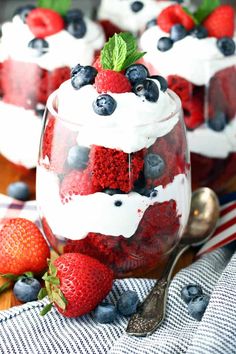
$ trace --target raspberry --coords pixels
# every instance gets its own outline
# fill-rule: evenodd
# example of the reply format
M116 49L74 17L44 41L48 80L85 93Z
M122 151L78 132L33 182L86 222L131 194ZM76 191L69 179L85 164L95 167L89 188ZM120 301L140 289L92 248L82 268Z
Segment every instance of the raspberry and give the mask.
M101 191L101 187L100 187L95 183L93 178L88 170L80 171L76 170L72 170L70 173L65 176L61 184L60 188L60 192L61 198L64 203L68 202L71 198L72 195L87 195L95 193Z
M111 22L108 20L101 20L100 23L104 30L106 37L106 38L108 41L110 37L112 37L116 32L117 34L123 31L119 28L119 27L115 25Z
M162 11L158 17L157 22L158 20L158 24L162 30L169 33L173 25L178 24L179 24L183 25L186 29L186 30L190 31L194 26L195 25L193 20L184 10L179 4L175 4L177 5L172 5L166 8Z
M40 38L44 38L51 35L55 34L61 31L64 27L64 22L62 17L56 12L50 9L40 8L36 8L30 12L26 19L26 22L30 28L35 37Z
M194 92L192 99L187 102L183 102L184 119L185 121L186 126L189 130L193 130L197 128L199 126L204 123L204 90L200 88L198 90Z
M176 93L180 98L182 102L185 102L191 100L193 92L193 84L181 77L176 75L171 75L167 77L168 83L168 87Z
M99 146L92 146L90 151L89 164L88 168L89 168L94 179L103 189L108 188L115 189L119 189L127 193L132 190L134 183L138 178L141 171L143 167L144 161L144 150L131 154L127 154L122 151L114 149L110 149Z
M105 93L109 92L116 93L120 93L131 92L131 85L128 79L121 73L110 70L101 70L96 77L95 82L95 86L98 92L101 93Z
M100 54L95 60L93 64L93 67L99 72L103 70L103 69L100 59L101 59L100 56Z
M222 38L223 37L233 37L234 33L234 8L229 5L220 5L207 17L203 23L203 25L207 30L210 37Z

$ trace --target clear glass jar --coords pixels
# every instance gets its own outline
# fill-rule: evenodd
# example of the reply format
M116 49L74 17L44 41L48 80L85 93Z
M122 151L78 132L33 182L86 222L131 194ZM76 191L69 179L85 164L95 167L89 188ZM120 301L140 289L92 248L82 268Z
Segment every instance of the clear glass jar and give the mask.
M100 145L81 146L84 141L84 133L94 137L106 130L106 134L115 134L111 126L101 126L99 131L91 126L87 127L70 123L68 117L59 117L57 110L58 100L57 92L51 95L48 100L41 139L40 153L37 170L37 200L44 232L51 245L58 253L71 252L79 252L89 255L102 261L113 269L117 277L122 277L146 273L155 268L162 262L164 257L173 249L181 237L188 219L191 195L189 154L186 141L186 134L182 116L180 99L170 90L168 94L176 108L173 114L151 124L133 127L128 134L130 141L137 138L139 133L144 129L149 132L151 141L148 147L135 152L128 154L120 150L108 148ZM74 170L68 163L71 152L75 146L80 149L82 158L81 166ZM154 177L151 166L158 166L159 168ZM165 134L159 134L163 127L168 127ZM123 139L122 133L118 138Z

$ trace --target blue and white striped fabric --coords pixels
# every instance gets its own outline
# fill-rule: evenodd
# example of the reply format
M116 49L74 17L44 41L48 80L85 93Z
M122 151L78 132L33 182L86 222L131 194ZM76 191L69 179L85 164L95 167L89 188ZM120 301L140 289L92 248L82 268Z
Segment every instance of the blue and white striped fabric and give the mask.
M127 318L121 317L113 324L101 325L94 320L92 314L76 319L67 319L61 316L55 309L43 318L38 315L45 301L35 302L11 309L7 311L0 312L0 354L47 354L54 353L62 354L66 353L97 354L180 354L184 353L193 354L231 354L236 353L236 342L235 338L236 324L236 254L232 256L232 252L227 247L205 255L189 267L179 272L171 283L168 300L167 317L163 324L152 336L145 338L128 337L125 332L127 324ZM201 322L194 321L187 313L187 307L180 298L180 291L182 287L191 282L195 282L201 285L206 293L212 296L208 307ZM139 295L141 301L154 284L154 280L136 279L116 280L112 291L108 298L111 302L115 302L121 293L127 289L135 290Z

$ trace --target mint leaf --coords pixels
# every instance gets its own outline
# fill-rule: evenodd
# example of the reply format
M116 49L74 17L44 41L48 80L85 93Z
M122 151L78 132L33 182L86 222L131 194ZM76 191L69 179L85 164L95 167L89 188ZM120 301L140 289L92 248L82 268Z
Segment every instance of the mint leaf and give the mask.
M57 12L63 16L66 15L66 14L69 9L71 5L71 0L38 0L38 7L51 9Z
M115 45L115 40L114 35L113 37L109 39L109 40L104 46L104 47L101 52L101 62L103 69L112 69L113 67L113 52Z
M194 18L199 22L197 23L202 23L205 18L216 8L220 5L220 0L202 0L202 3L194 14Z
M123 67L123 62L124 64L127 54L127 47L126 43L122 38L122 37L115 34L115 45L113 51L113 70L117 71L121 71Z
M125 61L123 65L122 70L124 70L131 65L143 57L146 53L147 52L135 52L131 54Z
M125 32L120 34L121 38L125 41L127 48L127 56L128 56L133 53L137 50L137 42L135 38L131 33Z

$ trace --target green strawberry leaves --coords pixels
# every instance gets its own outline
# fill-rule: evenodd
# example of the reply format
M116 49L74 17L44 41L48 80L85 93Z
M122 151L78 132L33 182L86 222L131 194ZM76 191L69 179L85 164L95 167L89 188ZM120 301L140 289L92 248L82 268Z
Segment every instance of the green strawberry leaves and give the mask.
M183 8L183 9L193 20L197 25L201 24L220 4L220 0L202 0L202 3L194 13L191 13L188 8L184 7Z
M137 48L137 43L135 38L132 34L128 33L119 33L121 34L116 34L112 37L108 41L101 52L101 62L103 69L108 69L113 70L118 72L124 70L129 66L134 63L145 55L145 52L139 52Z
M45 8L53 10L57 12L63 16L66 15L66 14L69 9L71 5L71 0L38 0L38 7Z

